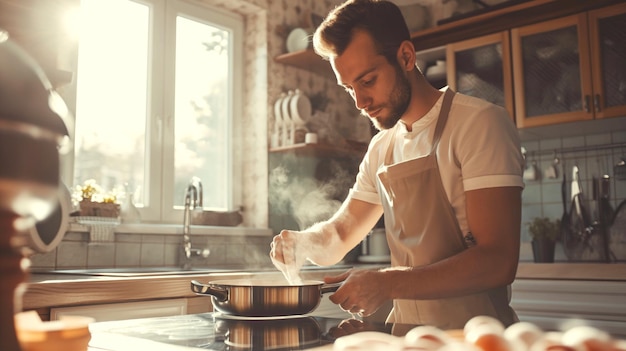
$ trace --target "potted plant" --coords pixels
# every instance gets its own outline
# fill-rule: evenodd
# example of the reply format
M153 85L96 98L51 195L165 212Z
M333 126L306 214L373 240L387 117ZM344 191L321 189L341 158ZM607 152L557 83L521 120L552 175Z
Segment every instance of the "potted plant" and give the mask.
M528 230L532 239L531 243L534 257L534 262L539 263L550 263L554 262L555 245L560 233L560 228L561 226L560 219L553 220L546 217L536 217L533 221L528 223Z

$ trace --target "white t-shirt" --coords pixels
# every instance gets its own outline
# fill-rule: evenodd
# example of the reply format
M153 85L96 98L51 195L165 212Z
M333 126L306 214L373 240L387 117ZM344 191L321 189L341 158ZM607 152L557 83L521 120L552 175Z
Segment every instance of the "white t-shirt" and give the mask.
M515 186L524 187L522 176L523 172L523 160L518 132L505 109L480 99L457 93L454 97L448 119L436 151L438 163L445 192L455 211L462 233L468 232L465 204L465 191L493 187ZM412 131L408 132L404 123L400 122L390 129L379 132L371 141L356 178L356 182L350 192L352 198L376 204L381 204L376 175L385 158L390 138L394 138L393 162L397 163L427 155L431 148L435 128L443 98L443 94L430 111L412 125Z

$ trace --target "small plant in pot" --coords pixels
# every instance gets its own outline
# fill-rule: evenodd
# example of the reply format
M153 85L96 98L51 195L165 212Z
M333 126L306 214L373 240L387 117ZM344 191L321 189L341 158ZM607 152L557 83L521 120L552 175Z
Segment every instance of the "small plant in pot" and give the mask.
M550 263L554 262L555 245L560 234L561 226L560 219L553 220L546 217L536 217L533 221L528 223L528 231L532 239L531 243L533 251L534 262L539 263Z

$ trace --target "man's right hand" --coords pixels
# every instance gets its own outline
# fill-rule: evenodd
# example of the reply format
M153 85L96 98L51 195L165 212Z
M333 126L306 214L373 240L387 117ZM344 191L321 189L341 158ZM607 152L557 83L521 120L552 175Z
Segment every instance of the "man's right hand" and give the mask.
M299 244L301 232L286 230L282 230L280 234L275 236L271 244L270 257L275 267L282 272L290 284L294 285L298 285L302 283L302 280L300 276L300 270L307 258L306 249Z

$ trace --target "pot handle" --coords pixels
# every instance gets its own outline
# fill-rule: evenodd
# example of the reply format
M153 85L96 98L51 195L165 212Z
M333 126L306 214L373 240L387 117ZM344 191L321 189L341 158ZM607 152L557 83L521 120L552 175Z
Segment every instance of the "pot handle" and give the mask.
M340 283L326 284L322 285L320 289L320 292L323 296L323 294L331 292L335 292L339 288L342 286L343 282L338 282Z
M201 295L211 295L215 297L219 301L223 302L228 300L228 291L226 288L214 287L209 285L203 284L195 280L191 280L191 290L195 293Z

